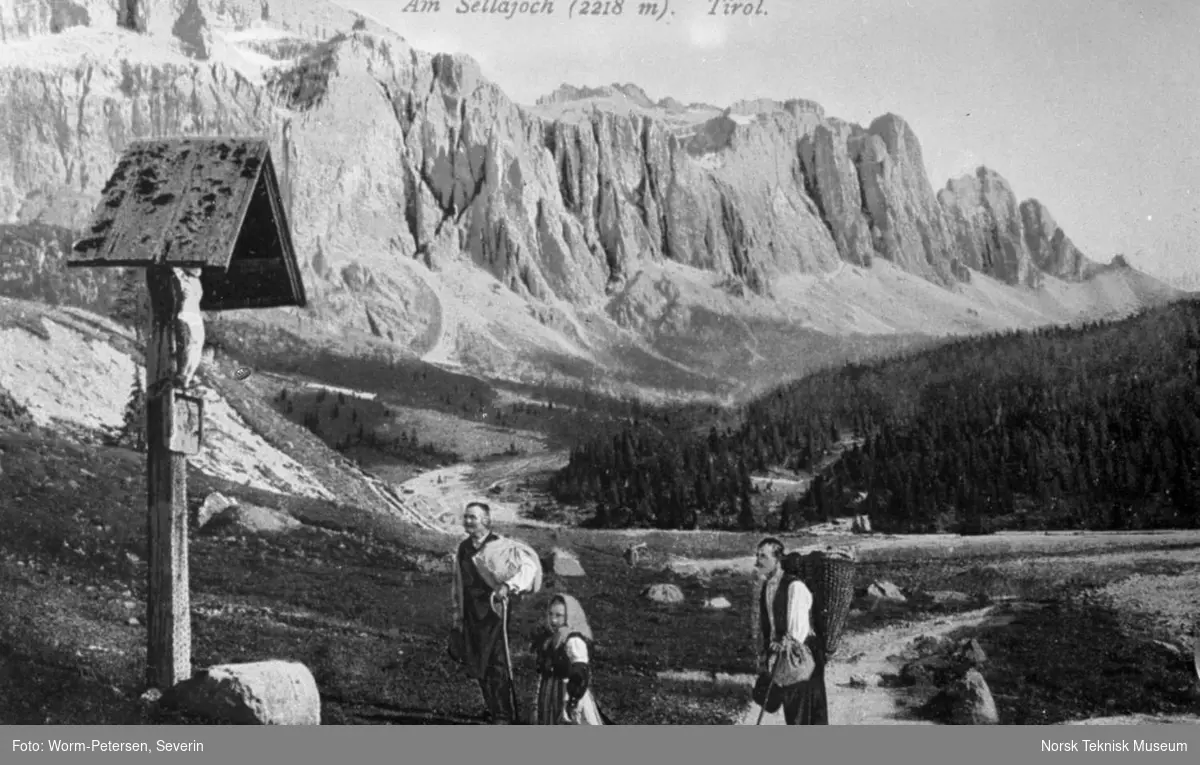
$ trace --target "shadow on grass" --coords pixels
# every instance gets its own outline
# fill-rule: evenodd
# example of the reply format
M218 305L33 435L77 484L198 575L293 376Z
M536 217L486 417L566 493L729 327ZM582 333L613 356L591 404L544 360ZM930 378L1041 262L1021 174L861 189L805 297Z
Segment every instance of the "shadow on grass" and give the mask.
M119 685L127 685L130 677L81 664L79 658L70 651L3 636L0 640L0 680L6 699L0 707L0 725L50 724L100 724L124 725L143 723L139 703L128 697Z
M1016 611L1007 619L997 619L994 625L960 630L947 637L953 646L973 637L984 649L988 658L980 670L993 696L1002 725L1047 725L1100 716L1182 714L1195 711L1189 692L1192 683L1190 662L1153 642L1149 624L1143 617L1119 613L1102 601L1084 595L1046 604L1039 608ZM946 698L926 687L926 703L912 703L901 718L949 723L951 710Z
M103 598L77 597L47 598L41 586L44 575L37 570L27 575L7 565L0 567L0 591L5 592L5 607L0 609L0 689L0 724L136 724L142 722L138 698L144 652L137 651L130 638L133 632L119 622L126 614L119 605L105 603Z

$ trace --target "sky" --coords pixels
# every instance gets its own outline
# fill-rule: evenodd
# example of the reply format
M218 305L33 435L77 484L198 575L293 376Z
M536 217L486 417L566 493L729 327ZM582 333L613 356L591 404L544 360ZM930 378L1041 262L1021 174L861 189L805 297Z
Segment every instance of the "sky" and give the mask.
M1104 263L1120 252L1135 266L1181 286L1200 287L1200 0L761 0L762 16L711 15L712 0L668 0L668 14L659 22L636 16L637 3L626 0L621 17L568 17L571 0L553 0L554 15L511 18L455 13L463 0L442 0L439 12L403 12L409 0L337 0L394 29L420 50L469 54L515 102L529 104L565 83L582 87L635 82L654 100L665 96L726 106L738 100L806 98L822 104L827 114L864 125L886 112L902 116L916 131L934 189L982 164L1004 176L1019 199L1038 198L1085 255Z

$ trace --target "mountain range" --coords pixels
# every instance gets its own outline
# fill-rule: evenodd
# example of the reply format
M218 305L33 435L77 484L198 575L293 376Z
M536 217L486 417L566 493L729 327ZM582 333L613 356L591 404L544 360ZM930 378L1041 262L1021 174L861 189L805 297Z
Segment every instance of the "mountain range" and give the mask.
M1183 294L1114 258L1104 263L1081 252L1050 214L1050 200L1021 199L998 172L986 167L933 188L916 133L901 116L885 113L866 126L841 121L810 100L747 100L724 107L650 97L635 84L560 88L529 106L516 105L469 57L416 51L395 31L324 0L0 0L0 218L5 243L0 282L5 294L102 308L114 290L107 275L64 273L62 255L88 218L125 145L139 137L230 135L265 137L270 142L311 306L226 314L225 326L266 327L350 354L389 353L486 376L667 396L743 397L813 369L937 337L1120 316Z

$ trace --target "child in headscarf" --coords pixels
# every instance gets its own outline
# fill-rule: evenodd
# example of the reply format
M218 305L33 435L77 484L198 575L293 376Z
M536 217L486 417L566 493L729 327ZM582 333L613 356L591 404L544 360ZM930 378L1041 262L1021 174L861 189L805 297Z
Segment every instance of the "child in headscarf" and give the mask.
M539 680L535 723L541 725L605 725L607 721L600 711L590 690L591 671L589 651L593 644L593 635L584 612L577 599L567 594L557 594L548 605L546 615L546 634L535 642Z

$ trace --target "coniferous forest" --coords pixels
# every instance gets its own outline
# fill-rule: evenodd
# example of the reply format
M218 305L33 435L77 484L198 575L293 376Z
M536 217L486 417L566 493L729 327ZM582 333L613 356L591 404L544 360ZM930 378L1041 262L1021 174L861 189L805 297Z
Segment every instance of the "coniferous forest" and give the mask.
M699 433L663 428L663 418L643 418L578 445L550 487L560 501L595 504L595 525L613 527L789 529L843 515L866 513L878 531L983 533L1003 529L1133 529L1199 526L1200 518L1200 301L1183 301L1119 321L955 340L906 356L819 373L799 380L745 406L734 425ZM754 511L752 476L774 467L812 476L812 480L765 513Z

